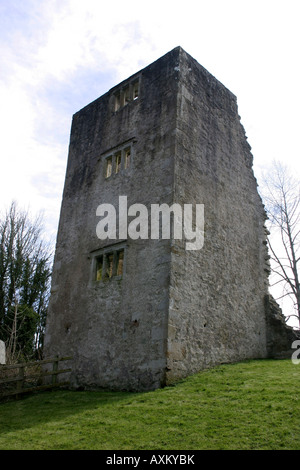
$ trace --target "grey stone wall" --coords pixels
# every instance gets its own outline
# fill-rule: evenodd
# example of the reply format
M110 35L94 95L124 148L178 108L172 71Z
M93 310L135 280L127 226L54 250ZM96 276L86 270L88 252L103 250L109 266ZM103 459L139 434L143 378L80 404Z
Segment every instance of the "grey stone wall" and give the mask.
M117 207L119 195L128 195L128 204L141 203L150 208L151 203L172 202L177 91L177 84L172 78L173 70L169 69L170 57L166 57L137 75L140 79L140 91L139 98L115 112L113 108L113 94L127 82L120 85L76 114L73 119L68 163L55 258L51 299L47 324L45 354L64 353L74 355L74 385L79 386L141 389L161 386L165 380L166 346L170 261L170 240L126 240L126 267L122 280L112 279L106 282L91 282L91 265L93 252L113 243L100 241L96 235L96 209L100 203L111 203ZM132 157L130 169L105 179L105 155L125 142L132 142Z
M175 245L172 253L171 290L171 303L169 315L169 345L168 366L170 379L222 362L229 362L254 357L266 357L266 326L264 308L264 296L267 291L267 273L264 269L267 256L264 225L265 219L264 209L257 191L257 185L252 170L252 157L239 116L235 96L186 53L182 51L180 58L180 68L181 76L177 120L177 146L175 170L175 200L181 203L191 201L205 204L205 245L200 251L188 252Z
M115 87L73 116L68 161L57 242L45 342L45 357L56 354L73 355L72 386L90 388L102 387L137 390L151 389L215 364L250 358L267 357L271 350L267 339L270 322L266 321L265 298L268 292L268 273L264 209L257 190L252 168L252 157L239 116L235 96L179 47ZM99 240L96 234L97 206L107 202L118 208L119 196L128 197L128 206L137 203L144 204L150 212L150 205L156 203L205 204L205 246L200 251L186 251L184 240L133 240L129 237L116 240ZM98 254L124 248L123 275L99 281L95 277L95 265ZM130 167L106 177L106 158L127 146L131 147ZM136 89L138 82L138 96L116 110L116 103L121 102L129 90Z

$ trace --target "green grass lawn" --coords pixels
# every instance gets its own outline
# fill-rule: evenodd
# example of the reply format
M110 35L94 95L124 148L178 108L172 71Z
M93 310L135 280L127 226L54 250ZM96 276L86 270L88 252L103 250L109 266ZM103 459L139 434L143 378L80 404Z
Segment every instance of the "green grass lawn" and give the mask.
M295 365L289 360L257 360L221 366L201 372L182 381L173 386L146 393L112 392L104 391L90 392L61 390L30 395L20 400L0 404L0 449L30 449L53 450L63 449L144 450L261 449L300 449L300 412L299 389L300 365Z

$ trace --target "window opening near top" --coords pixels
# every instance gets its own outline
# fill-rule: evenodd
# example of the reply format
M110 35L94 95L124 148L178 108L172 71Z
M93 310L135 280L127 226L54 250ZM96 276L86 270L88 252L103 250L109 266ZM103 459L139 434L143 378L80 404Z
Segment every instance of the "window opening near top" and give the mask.
M130 89L128 85L123 91L123 105L126 105L130 100Z
M138 98L138 94L139 82L137 81L133 83L133 100L136 100Z
M120 99L120 93L116 93L118 94L115 94L115 111L116 111L120 108L121 104Z
M112 157L108 157L106 160L106 172L105 174L106 178L110 177L112 173Z
M129 102L134 101L139 97L139 79L136 79L125 86L121 87L118 91L114 93L114 111L118 111L121 108L127 105Z

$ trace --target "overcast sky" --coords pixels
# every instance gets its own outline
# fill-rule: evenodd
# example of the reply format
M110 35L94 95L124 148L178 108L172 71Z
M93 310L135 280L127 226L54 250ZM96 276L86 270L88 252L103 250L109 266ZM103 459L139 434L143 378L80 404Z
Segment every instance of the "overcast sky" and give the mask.
M179 45L184 49L237 96L239 111L254 157L254 171L259 180L260 171L267 169L274 158L288 164L296 175L300 171L299 154L300 64L299 60L300 32L300 0L152 0L148 2L139 0L0 0L0 100L1 158L0 211L5 210L13 199L22 207L30 209L34 214L43 209L46 231L55 239L57 228L67 159L69 138L72 115L121 81Z

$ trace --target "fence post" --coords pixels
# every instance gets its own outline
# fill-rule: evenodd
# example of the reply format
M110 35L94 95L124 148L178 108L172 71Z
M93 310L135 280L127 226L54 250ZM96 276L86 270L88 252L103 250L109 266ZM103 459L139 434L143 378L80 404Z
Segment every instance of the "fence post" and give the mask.
M19 368L18 376L17 389L17 397L18 399L23 390L24 384L24 365L20 365Z
M53 363L52 373L53 371L52 378L52 385L55 385L57 381L57 374L59 359L58 361L59 357L59 356L56 357L56 361L55 359Z

